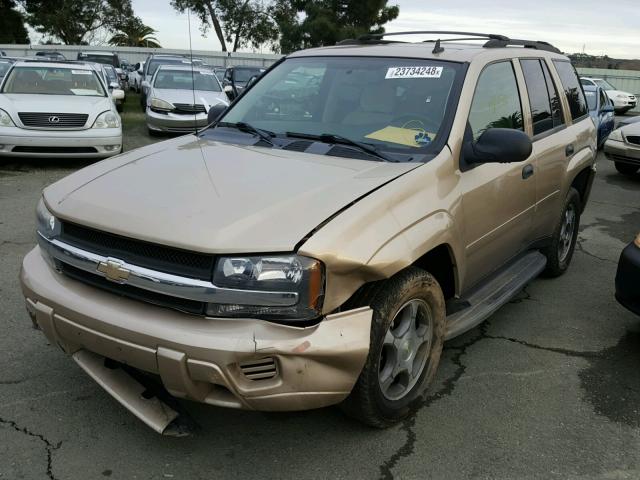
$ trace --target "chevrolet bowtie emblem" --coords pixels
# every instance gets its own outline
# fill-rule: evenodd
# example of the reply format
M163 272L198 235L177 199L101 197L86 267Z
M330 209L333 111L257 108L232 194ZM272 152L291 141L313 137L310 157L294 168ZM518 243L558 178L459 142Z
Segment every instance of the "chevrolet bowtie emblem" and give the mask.
M130 274L130 270L124 268L124 262L112 259L107 259L107 260L98 264L97 269L100 272L104 274L105 278L112 281L116 282L121 283L128 279Z

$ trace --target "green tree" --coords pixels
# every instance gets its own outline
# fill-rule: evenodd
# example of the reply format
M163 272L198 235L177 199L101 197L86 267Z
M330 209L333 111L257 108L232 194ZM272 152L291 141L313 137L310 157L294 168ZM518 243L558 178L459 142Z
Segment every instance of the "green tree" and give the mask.
M275 41L278 37L277 26L270 13L272 3L266 3L262 0L171 0L171 5L182 14L188 11L200 20L202 33L206 33L209 29L213 28L223 51L235 51L239 48L249 45L256 48L270 41ZM227 44L231 45L230 49Z
M81 44L86 41L86 37L100 29L115 30L129 19L134 16L130 0L18 0L25 10L27 22L38 32L58 39L65 44Z
M109 39L109 45L120 46L144 47L157 48L161 48L159 41L153 36L156 32L156 30L144 24L139 17L134 17L116 28L119 30Z
M279 0L272 8L272 14L278 24L280 32L280 50L284 53L299 49L330 45L347 38L353 38L366 33L384 33L384 25L399 16L399 6L387 6L388 0Z
M15 0L0 0L0 12L3 12L0 16L0 44L26 44L30 43L29 37L26 29L24 25L25 20L21 12L15 9L16 5Z

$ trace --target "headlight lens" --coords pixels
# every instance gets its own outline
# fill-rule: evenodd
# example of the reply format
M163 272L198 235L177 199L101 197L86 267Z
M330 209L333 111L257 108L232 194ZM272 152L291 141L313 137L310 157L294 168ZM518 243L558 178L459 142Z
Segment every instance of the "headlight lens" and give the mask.
M60 231L60 223L53 214L50 213L45 204L43 199L41 197L36 209L37 231L43 236L50 239L59 235Z
M0 110L0 126L5 127L10 127L15 126L15 125L10 116L7 112L1 109Z
M155 97L150 99L150 106L155 109L159 110L168 111L174 110L175 106L170 103L161 99Z
M620 129L616 129L611 132L608 138L608 139L618 141L623 141L623 139L622 134Z
M99 115L96 119L92 128L116 128L120 127L120 121L117 115L111 111L105 111Z
M320 317L324 295L324 268L320 261L306 257L294 255L286 256L260 256L226 257L219 258L214 271L213 282L217 287L247 291L247 302L233 304L213 303L208 305L207 314L211 316L224 317L258 317L266 319L277 319L303 321ZM298 302L290 306L256 305L251 303L251 291L296 293Z

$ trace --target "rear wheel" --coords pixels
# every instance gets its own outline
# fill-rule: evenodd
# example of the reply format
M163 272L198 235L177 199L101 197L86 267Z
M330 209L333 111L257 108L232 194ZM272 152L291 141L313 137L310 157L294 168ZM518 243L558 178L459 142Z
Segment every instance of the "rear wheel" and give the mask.
M615 167L618 172L625 175L632 175L636 173L640 168L639 166L619 162L615 162Z
M382 428L392 425L409 415L412 406L423 397L435 374L441 355L445 332L445 302L440 286L433 276L418 268L410 267L397 274L377 288L369 304L373 310L370 350L365 365L353 390L342 406L347 414L371 426Z
M571 187L567 195L561 217L553 235L551 244L541 252L547 257L547 265L544 273L548 276L552 277L556 277L565 273L569 266L571 261L577 240L581 208L581 203L580 196L576 189Z

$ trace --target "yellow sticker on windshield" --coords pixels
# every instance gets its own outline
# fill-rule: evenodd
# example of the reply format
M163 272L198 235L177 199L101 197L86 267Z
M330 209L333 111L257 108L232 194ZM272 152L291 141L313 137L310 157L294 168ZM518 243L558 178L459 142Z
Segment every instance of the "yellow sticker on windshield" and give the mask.
M434 139L436 134L428 132L423 129L405 128L390 126L384 128L373 132L364 137L367 138L414 147L422 147L431 143Z

